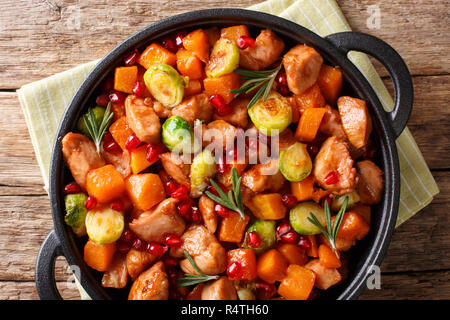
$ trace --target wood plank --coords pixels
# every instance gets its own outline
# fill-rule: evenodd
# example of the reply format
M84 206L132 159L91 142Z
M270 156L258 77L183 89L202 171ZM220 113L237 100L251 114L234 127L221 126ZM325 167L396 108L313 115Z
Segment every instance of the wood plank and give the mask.
M39 298L34 282L26 281L28 282L8 281L0 281L0 300L38 300ZM69 284L69 285L65 282L57 282L57 287L60 293L64 300L79 300L80 296L76 288L76 284Z
M1 6L0 27L3 35L0 39L0 47L3 53L0 57L0 88L8 89L17 88L26 83L31 82L89 61L100 58L124 39L152 23L175 14L191 10L223 7L223 1L215 0L193 1L136 0L129 2L86 0L81 3L76 0L71 0L55 3L48 1L21 1L19 7L16 0L3 0ZM448 2L444 1L422 1L420 6L408 0L396 0L378 5L381 13L381 28L373 30L368 28L366 24L368 7L374 4L372 0L356 1L339 1L345 15L355 31L367 32L380 37L393 45L406 60L413 74L437 74L448 73L450 63L444 53L449 51L450 47L448 28L450 17L447 13ZM244 8L261 0L229 0L226 6ZM378 67L382 74L387 74L382 68Z

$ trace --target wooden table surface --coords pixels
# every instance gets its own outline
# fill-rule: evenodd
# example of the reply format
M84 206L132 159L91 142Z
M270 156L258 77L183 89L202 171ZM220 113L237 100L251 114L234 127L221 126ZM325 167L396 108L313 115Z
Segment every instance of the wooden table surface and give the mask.
M38 299L33 278L36 256L41 243L53 226L49 204L28 132L15 90L22 85L101 57L129 35L160 19L188 10L222 7L224 2L217 0L151 0L120 1L106 0L0 0L0 115L0 191L0 299ZM450 112L449 104L450 64L449 0L423 0L419 1L401 0L382 1L366 0L339 0L339 4L353 29L380 37L392 45L405 59L412 73L415 87L415 102L409 126L440 188L440 193L430 205L397 229L381 268L381 290L367 290L360 299L450 299L450 142L449 138ZM66 299L77 299L78 295L64 260L57 260L56 273L59 288ZM366 22L373 5L379 6L381 21L379 29L370 29ZM228 0L226 4L232 7L246 7L260 0ZM377 68L388 87L392 87L385 70L376 62Z

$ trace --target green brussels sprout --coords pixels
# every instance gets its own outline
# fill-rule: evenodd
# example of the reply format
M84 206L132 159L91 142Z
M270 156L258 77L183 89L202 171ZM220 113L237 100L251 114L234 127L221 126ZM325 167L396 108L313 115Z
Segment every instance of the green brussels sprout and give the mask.
M74 233L78 236L83 236L86 234L85 221L87 213L88 213L85 207L85 203L87 199L87 195L83 193L79 193L75 194L69 194L65 196L65 202L66 214L64 218L66 224L71 227Z
M299 142L296 142L285 150L281 151L279 158L279 167L280 171L287 180L293 182L297 182L302 180L309 176L312 170L312 162L309 153L307 152L306 145Z
M272 136L280 134L283 131L292 123L292 108L288 100L277 92L273 90L268 95L266 101L262 101L262 97L247 111L253 123L257 129L267 136Z
M162 128L162 141L170 151L187 154L191 153L195 153L200 147L200 145L195 138L193 130L189 123L180 116L172 116L163 123Z
M172 108L181 103L184 95L184 89L186 85L186 81L184 77L180 76L178 72L172 67L166 64L157 64L152 66L144 73L144 81L146 86L154 98L166 107L168 108Z
M237 289L237 293L239 300L255 300L255 295L251 289L247 288Z
M255 300L256 284L255 282L241 281L234 281L235 289L236 289L239 300Z
M124 228L124 218L122 213L114 210L108 207L103 207L103 208L91 210L87 213L85 224L86 224L86 230L90 240L102 245L111 243L117 241L120 237Z
M240 56L238 48L234 42L224 38L220 38L215 44L210 55L210 59L205 68L206 75L210 78L215 78L233 72L239 65L239 58Z
M209 149L205 149L196 155L193 160L191 166L190 170L191 186L191 197L200 197L203 192L207 186L207 179L213 177L216 172L216 167L214 155L212 153Z
M339 195L334 196L333 200L331 202L331 209L336 212L340 210L343 204L346 197L348 196L348 200L347 207L345 208L349 209L356 205L360 200L360 198L359 194L355 191L352 192L347 194Z
M92 109L92 110L94 114L95 120L97 124L98 128L100 126L103 119L104 115L106 109L102 107L98 106L97 106ZM77 129L84 135L92 139L86 126L84 121L84 117L82 116L81 116L78 121L77 125Z
M275 221L263 220L258 219L253 222L247 229L247 233L253 232L253 231L257 232L260 238L262 243L260 248L252 248L246 244L242 247L252 249L256 252L255 253L259 254L266 251L271 248L275 244L276 238L275 225Z
M307 202L303 202L299 204L290 210L289 219L292 226L297 233L305 235L313 235L318 234L321 232L319 228L313 224L308 220L308 218L312 212L324 228L326 224L326 217L325 210L321 206L314 202L310 201Z

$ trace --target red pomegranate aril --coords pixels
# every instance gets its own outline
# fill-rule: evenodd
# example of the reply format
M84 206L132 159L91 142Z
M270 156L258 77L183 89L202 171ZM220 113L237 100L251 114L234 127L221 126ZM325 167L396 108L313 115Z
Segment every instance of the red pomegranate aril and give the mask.
M139 53L137 49L134 49L134 50L125 55L124 60L125 65L128 66L134 65L138 58L140 54Z
M133 242L135 238L135 236L133 232L131 230L127 229L128 230L123 231L122 236L121 234L120 242L129 243Z
M175 234L169 234L165 236L165 241L167 245L167 246L171 247L178 248L183 244L183 240L177 235Z
M294 195L288 194L286 194L282 196L282 201L284 205L288 208L290 208L294 207L297 203L298 202L296 197Z
M179 184L174 180L169 180L166 184L166 193L170 195L179 187Z
M276 83L280 85L281 86L287 86L287 80L286 73L284 72L279 72L276 78Z
M302 235L300 235L297 244L302 248L306 250L310 248L311 246L311 244L308 238Z
M135 250L139 250L139 251L143 249L144 247L144 243L141 239L137 238L133 241L132 246Z
M224 218L228 216L229 214L228 209L224 206L220 204L216 204L215 206L215 210L216 214L222 218Z
M116 211L122 212L123 210L123 204L121 200L119 199L117 199L110 203L111 210L112 209Z
M114 85L114 79L113 77L109 77L103 82L102 87L102 91L106 93L107 93L113 89ZM109 100L108 97L107 99Z
M118 91L112 90L109 95L109 99L112 103L116 103L119 104L124 103L126 97L125 94L122 93Z
M103 144L103 149L104 147L105 151L113 153L120 152L121 152L121 148L114 140Z
M266 283L264 282L257 282L256 284L257 294L257 298L261 300L267 300L271 298L276 293L276 289L275 285Z
M332 171L324 178L324 182L329 185L333 185L338 183L339 181L339 177L336 171Z
M177 206L177 210L179 214L187 220L191 220L192 208L192 201L189 199L185 199L187 200L184 200L180 203Z
M234 279L238 279L242 276L243 272L243 270L242 266L240 262L234 261L236 262L231 263L227 268L227 273L228 277Z
M177 33L176 37L175 38L175 43L178 49L184 48L183 47L183 40L184 36L188 33L182 31L182 32Z
M223 174L228 171L227 170L228 165L226 164L224 159L222 158L223 159L219 159L216 165L216 168L219 173Z
M96 99L96 103L97 105L102 107L106 107L110 100L109 96L106 94L100 94Z
M247 48L250 48L255 46L255 39L252 38L248 36L240 36L237 41L237 45L239 49L243 50Z
M280 241L284 243L287 243L294 244L298 242L299 234L294 231L290 231L280 236Z
M178 263L178 259L171 257L164 257L163 262L164 260L165 265L171 267L175 267Z
M171 197L177 199L184 199L187 197L188 193L188 188L184 185L179 185L177 189L171 194Z
M289 222L290 221L284 220L277 226L276 231L276 237L278 241L280 241L282 236L287 233L290 232L294 231L292 227Z
M85 207L87 210L91 210L95 208L97 205L97 200L94 196L90 196L86 199L85 203Z
M279 87L278 85L278 89L277 87L279 93L284 96L288 96L290 93L289 87L284 85L280 85Z
M178 50L178 47L175 40L170 38L164 38L161 42L162 46L168 50L174 53Z
M202 221L201 215L198 207L194 206L192 206L191 211L191 219L193 223L198 223Z
M123 243L119 244L119 245L117 249L120 253L125 254L127 254L131 248L131 246L127 243Z
M114 141L114 139L112 135L109 131L106 131L103 137L102 141L105 143L110 143L108 142Z
M81 191L81 187L74 181L72 182L71 182L64 187L64 194L70 194L77 193Z
M210 185L209 185L206 190L207 191L217 196L219 196L218 192L217 191L214 186Z
M139 97L144 97L145 93L145 84L141 81L136 81L134 85L132 90L133 94Z
M251 231L253 232L248 233L248 243L250 247L255 248L260 248L262 243L261 239L259 235L256 231Z
M162 148L160 144L150 143L147 146L146 157L147 161L151 162L152 163L156 162L158 158L162 151Z
M211 104L215 110L216 113L220 115L225 115L229 113L229 112L233 110L228 106L227 105L225 100L223 96L219 94L215 94L211 96L210 96L209 100Z
M315 157L318 153L319 152L319 148L317 146L313 145L308 145L307 148L307 150L309 154L311 157Z
M157 256L159 256L165 253L166 249L165 247L157 243L153 242L152 242L148 244L147 243L146 250L151 254Z
M131 151L137 148L141 143L140 139L133 133L133 134L129 136L126 142L125 146L128 151Z

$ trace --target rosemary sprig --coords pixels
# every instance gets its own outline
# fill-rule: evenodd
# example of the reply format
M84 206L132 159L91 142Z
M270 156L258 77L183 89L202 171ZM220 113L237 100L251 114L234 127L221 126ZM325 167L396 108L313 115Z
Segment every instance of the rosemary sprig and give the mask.
M87 113L83 116L83 120L91 138L94 142L96 146L97 152L100 155L101 146L101 142L105 133L114 114L111 110L111 103L109 102L107 106L101 122L99 127L98 126L93 109L89 109Z
M334 252L337 253L336 244L336 240L338 231L340 227L348 202L349 197L346 196L342 206L336 216L335 220L333 224L331 222L331 215L329 206L327 201L325 201L326 228L325 230L315 215L311 211L308 220L318 228L321 229L320 230L329 242Z
M231 171L232 183L233 190L229 190L227 194L220 188L215 181L211 179L210 181L212 185L217 191L220 194L217 196L208 191L204 191L206 195L213 200L229 209L237 212L240 214L242 219L245 219L244 210L242 201L241 188L241 177L239 177L236 168L232 167Z
M177 279L176 282L179 284L176 286L181 287L194 285L199 283L217 279L220 277L217 275L208 275L200 271L200 270L193 259L190 255L186 250L184 250L184 254L185 256L189 261L193 267L199 274L200 275L186 274L185 273L185 277Z
M242 93L248 93L257 88L260 87L247 106L248 109L252 107L258 100L262 95L262 100L265 101L271 89L276 77L282 66L281 62L280 65L273 69L264 71L253 71L241 69L238 69L234 71L237 74L241 75L245 81L241 87L230 92L235 94L235 97Z

